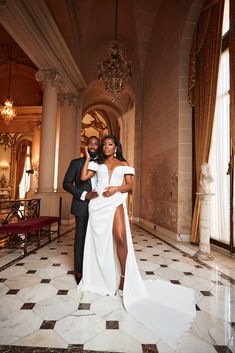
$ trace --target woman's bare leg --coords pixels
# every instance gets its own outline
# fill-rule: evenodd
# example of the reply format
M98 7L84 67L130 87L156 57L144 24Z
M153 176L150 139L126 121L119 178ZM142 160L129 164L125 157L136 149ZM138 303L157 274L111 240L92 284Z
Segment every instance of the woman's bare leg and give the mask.
M125 270L127 254L128 250L127 245L126 233L125 220L123 205L119 205L121 206L118 206L115 212L113 224L113 232L114 238L117 248L117 253L120 263L121 271L121 275L119 289L123 289L124 282Z

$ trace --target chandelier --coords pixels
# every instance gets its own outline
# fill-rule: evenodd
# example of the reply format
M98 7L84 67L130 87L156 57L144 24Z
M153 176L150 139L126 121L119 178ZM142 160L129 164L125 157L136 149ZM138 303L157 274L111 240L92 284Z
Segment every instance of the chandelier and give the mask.
M113 102L115 101L117 97L124 89L126 84L131 77L131 62L125 59L123 56L121 47L117 40L117 24L118 4L118 0L116 0L115 26L115 40L111 42L111 44L108 50L108 54L106 58L104 58L102 62L98 62L98 79L103 82L106 89L110 95Z
M16 117L17 113L16 108L14 107L12 98L10 98L11 86L11 78L12 60L12 39L11 42L11 46L9 51L9 55L10 65L9 69L8 88L8 96L5 100L2 106L0 106L0 115L4 120L5 124L8 125L10 121L14 119Z

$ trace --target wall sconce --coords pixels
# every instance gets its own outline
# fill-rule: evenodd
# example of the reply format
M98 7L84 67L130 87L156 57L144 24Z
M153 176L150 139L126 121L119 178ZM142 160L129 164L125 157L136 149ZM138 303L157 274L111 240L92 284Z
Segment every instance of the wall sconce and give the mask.
M31 161L31 165L33 170L38 171L39 169L39 160L37 159L32 159Z
M9 168L10 167L8 162L1 162L0 165L0 169L4 171L7 171Z

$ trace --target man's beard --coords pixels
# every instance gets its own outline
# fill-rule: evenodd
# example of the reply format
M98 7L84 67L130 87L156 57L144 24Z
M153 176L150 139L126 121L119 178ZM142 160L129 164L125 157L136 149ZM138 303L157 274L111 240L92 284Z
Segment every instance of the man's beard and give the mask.
M97 152L89 151L88 151L91 158L95 158L97 156Z

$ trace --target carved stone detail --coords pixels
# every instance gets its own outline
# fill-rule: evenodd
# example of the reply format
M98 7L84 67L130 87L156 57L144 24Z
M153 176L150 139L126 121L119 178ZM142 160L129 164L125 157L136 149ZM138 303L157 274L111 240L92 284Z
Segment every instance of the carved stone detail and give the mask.
M66 89L65 88L65 82L64 80L58 72L54 69L41 69L36 72L35 77L36 81L44 83L50 79L53 85L53 86L60 90Z
M31 130L34 131L39 131L41 127L42 122L39 120L35 121L29 121L29 125Z
M55 87L60 90L64 90L66 87L65 82L64 80L58 72L54 75L56 76L54 77L52 82Z
M58 96L58 100L62 106L68 104L66 105L78 107L79 105L79 101L78 97L77 97L72 94L61 94Z

